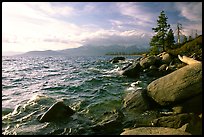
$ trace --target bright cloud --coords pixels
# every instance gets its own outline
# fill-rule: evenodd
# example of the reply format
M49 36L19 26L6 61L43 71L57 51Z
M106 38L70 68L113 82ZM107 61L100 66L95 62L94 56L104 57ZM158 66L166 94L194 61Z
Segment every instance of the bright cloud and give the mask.
M25 51L43 49L41 50L50 49L55 49L53 50L60 49L71 48L81 46L80 41L80 34L81 28L71 23L66 22L62 20L58 20L50 16L56 15L59 11L60 15L65 15L66 11L70 11L69 8L65 7L61 9L58 7L53 8L50 4L46 3L40 3L32 5L32 3L3 3L3 32L2 30L3 36L3 50ZM37 9L37 5L40 5ZM12 45L11 47L11 42L13 43Z
M126 2L121 3L117 2L107 3L103 2L97 3L90 3L76 2L72 3L68 2L60 3L56 2L52 3L44 2L26 2L22 3L18 2L10 2L8 3L4 2L2 6L2 51L9 51L24 52L34 50L58 50L77 47L85 45L123 45L148 44L149 40L153 33L152 29L156 24L156 20L161 10L165 10L162 5L162 3L151 4L133 2L130 3ZM193 2L191 3L176 3L174 8L176 12L172 11L168 4L172 7L172 3L165 3L166 10L165 13L173 15L170 17L177 17L178 21L183 24L185 33L190 35L193 29L197 29L199 34L202 34L202 3ZM168 20L178 22L174 19L168 18ZM175 28L177 24L170 24Z

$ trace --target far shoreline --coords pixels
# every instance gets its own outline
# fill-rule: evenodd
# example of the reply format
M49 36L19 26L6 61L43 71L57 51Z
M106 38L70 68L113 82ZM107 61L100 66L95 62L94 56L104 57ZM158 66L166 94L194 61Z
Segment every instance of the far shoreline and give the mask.
M129 54L131 55L127 54L116 54L115 55L113 54L108 55L110 54L107 55L107 54L104 56L143 56L143 57L147 55L147 53L142 53L144 54Z

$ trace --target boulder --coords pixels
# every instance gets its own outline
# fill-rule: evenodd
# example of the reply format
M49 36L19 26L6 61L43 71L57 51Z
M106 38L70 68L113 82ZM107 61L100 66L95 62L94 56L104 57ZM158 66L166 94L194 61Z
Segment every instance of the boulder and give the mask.
M182 130L172 128L158 127L138 127L140 128L136 128L128 130L127 130L121 133L120 135L191 135L190 133L182 131Z
M167 64L164 64L159 67L159 71L166 71L168 66Z
M125 60L125 57L115 57L109 61L112 63L117 63L121 60Z
M193 114L183 113L181 114L179 114L167 116L163 116L153 120L152 123L155 125L153 126L160 127L165 127L176 128L176 129L181 127L185 124L190 122L190 121L194 115Z
M136 91L133 91L127 94L123 100L124 104L123 102L123 108L133 111L142 112L148 109L149 109L150 105L149 107L149 103L148 101L146 96L145 98L145 93L144 93L145 91L141 89L137 89Z
M147 94L153 99L161 105L165 106L166 105L170 105L184 101L188 99L201 93L202 91L202 63L192 63L194 64L187 65L171 73L153 81L147 87Z
M169 53L165 52L164 52L160 54L159 53L159 57L161 57L161 59L162 63L167 64L169 64L172 60L172 59Z
M187 123L180 128L179 129L183 131L191 133L193 135L202 135L202 128L203 130L202 125L202 118L198 117L199 116L196 116L192 117L189 123Z
M130 92L124 97L123 101L123 105L122 109L126 109L125 110L134 112L138 113L142 113L147 110L150 110L161 107L158 103L157 103L151 98L147 95L147 91L144 89L137 89L134 91Z
M63 102L59 101L61 102L57 102L50 107L41 117L39 121L42 122L50 122L54 121L63 120L63 119L68 117L74 114L75 113L74 110L73 110L68 106L66 106Z
M148 68L152 65L154 65L155 61L156 63L157 57L155 56L149 56L145 58L140 61L140 65L144 68Z
M142 69L139 63L138 62L134 62L132 65L128 65L130 66L124 69L123 70L121 74L125 76L134 78L138 76L139 76L140 73Z
M116 132L118 130L123 130L118 128L121 127L118 125L122 125L122 121L124 116L122 112L119 110L114 110L110 112L105 112L97 121L97 125L96 123L93 127L92 125L92 129L95 133L99 134L110 133L110 134Z
M202 93L199 93L201 94L194 96L196 97L192 97L185 101L180 103L172 108L174 112L179 113L189 113L191 112L196 113L198 114L202 112Z

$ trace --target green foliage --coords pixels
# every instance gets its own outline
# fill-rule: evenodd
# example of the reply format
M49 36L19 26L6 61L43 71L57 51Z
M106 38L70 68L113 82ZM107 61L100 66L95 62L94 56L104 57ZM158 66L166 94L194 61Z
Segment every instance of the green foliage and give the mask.
M157 46L153 46L150 50L150 53L148 54L152 55L156 55L160 53L159 48Z
M182 45L180 44L181 45L176 47L178 48L172 49L168 49L168 51L167 52L176 57L179 55L192 56L190 55L195 54L200 57L197 59L202 60L202 36L203 35L199 36L196 38L190 41L189 41Z
M169 29L168 33L165 39L165 44L164 42L165 49L168 49L174 47L175 40L174 39L174 34L172 29Z
M150 42L150 46L152 46L151 50L152 52L156 52L161 50L165 51L165 40L167 37L167 33L170 27L170 26L171 25L167 24L167 19L168 19L164 12L165 11L161 11L160 16L158 18L157 23L157 27L151 29L157 34L154 36L153 36ZM149 53L154 54L156 53L152 53L151 52Z

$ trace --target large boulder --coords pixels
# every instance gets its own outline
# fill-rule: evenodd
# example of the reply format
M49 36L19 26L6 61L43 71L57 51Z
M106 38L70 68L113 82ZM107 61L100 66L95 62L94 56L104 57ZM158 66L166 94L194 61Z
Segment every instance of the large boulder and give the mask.
M54 121L63 120L63 119L68 117L74 114L75 113L74 110L73 110L68 106L66 106L63 102L59 101L61 102L57 102L50 107L41 117L39 121L42 122L50 122Z
M140 61L140 65L144 68L148 68L152 65L154 65L157 60L157 57L155 56L149 56L147 57L146 57Z
M190 133L182 131L182 130L172 128L158 127L138 127L140 128L136 128L128 130L127 130L121 133L120 135L191 135Z
M133 111L142 112L149 109L150 105L149 107L149 103L147 97L146 95L145 97L145 90L139 89L135 90L137 91L133 91L127 94L123 100L124 104L123 102L123 108Z
M138 76L139 76L140 73L142 69L139 63L137 62L135 62L131 65L130 65L124 69L123 69L121 74L125 76L134 78Z
M202 63L194 63L189 65L188 65L173 72L150 83L147 87L147 91L148 95L161 105L170 105L184 101L201 93L202 91Z

